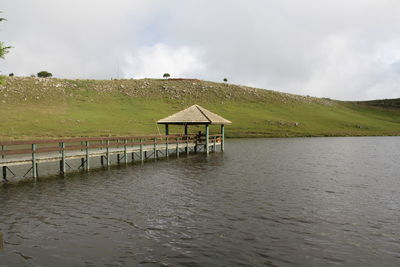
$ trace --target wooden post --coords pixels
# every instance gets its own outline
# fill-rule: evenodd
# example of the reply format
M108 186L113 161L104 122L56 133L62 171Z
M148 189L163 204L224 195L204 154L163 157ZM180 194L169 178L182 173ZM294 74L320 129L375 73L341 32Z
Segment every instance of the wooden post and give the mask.
M89 171L90 167L89 156L89 141L87 141L85 142L86 148L86 171Z
M225 151L224 150L224 126L222 123L221 128L221 152Z
M194 152L197 153L199 138L201 137L198 135L195 136L195 141Z
M81 166L84 171L85 168L85 159L83 158L81 158ZM81 147L84 146L84 142L82 140L81 143ZM82 151L84 151L82 147L81 150Z
M3 180L6 181L7 181L7 167L5 166L2 167L3 171ZM4 151L4 145L1 146L1 151ZM4 159L4 155L2 155L1 158ZM1 247L1 243L0 245Z
M7 181L7 167L5 166L2 167L3 176L3 180L6 181Z
M133 150L133 145L131 145L132 149L132 163L136 162L135 161L135 152ZM132 144L135 140L136 139L131 139Z
M65 152L65 144L64 142L60 142L61 156L60 166L60 170L61 174L65 175L64 174L66 173L66 169Z
M165 135L169 135L169 125L167 124L165 124Z
M216 150L216 136L214 136L213 143L213 151L215 154Z
M179 145L178 138L176 138L176 156L179 157Z
M109 145L109 140L106 140L106 157L107 159L106 162L108 168L110 165L110 160Z
M36 144L32 144L32 162L33 178L36 183L38 174L36 159L36 154L35 152L37 148L37 145Z
M140 138L140 159L142 163L144 162L143 147L142 138Z
M205 147L206 153L208 156L209 152L209 126L207 123L205 127L206 135L206 142Z
M187 134L186 137L186 154L189 155L189 140Z
M127 153L127 139L125 139L124 142L124 162L126 166L128 162Z
M154 141L154 148L153 149L154 159L157 160L157 152L156 145L157 139L155 136Z
M185 124L184 130L184 134L187 138L188 132L188 126L189 125ZM189 150L188 152L188 144L185 148L186 155L187 153L188 155Z
M102 155L100 156L101 166L104 166L104 156ZM100 144L103 145L103 140L100 140ZM103 150L103 147L101 147L100 150Z
M119 140L116 140L117 144L117 162L119 166L120 162L120 155L118 151L119 151L119 144L118 146Z
M169 156L169 150L168 146L169 140L168 136L166 136L166 147L165 154L167 159Z

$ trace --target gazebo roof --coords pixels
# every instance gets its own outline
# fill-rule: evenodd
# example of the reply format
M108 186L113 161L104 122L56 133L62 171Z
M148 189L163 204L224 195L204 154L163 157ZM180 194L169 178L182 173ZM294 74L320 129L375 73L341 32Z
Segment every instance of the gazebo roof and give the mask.
M231 124L232 122L196 104L185 109L167 117L156 122L159 124Z

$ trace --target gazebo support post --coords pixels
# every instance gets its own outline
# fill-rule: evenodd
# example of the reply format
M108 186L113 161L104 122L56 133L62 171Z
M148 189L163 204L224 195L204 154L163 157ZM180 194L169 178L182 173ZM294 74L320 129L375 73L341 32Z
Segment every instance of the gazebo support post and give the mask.
M169 137L168 139L169 131L168 124L165 124L165 129L166 141L166 145L165 154L167 159L169 156L169 149L168 145Z
M224 124L222 124L221 127L221 152L225 151L224 150Z
M205 148L207 156L209 153L209 124L207 124L205 125L206 139Z
M169 125L167 124L165 124L165 135L169 135Z
M188 130L188 124L185 124L184 131L184 135L186 136L186 140L187 140ZM188 153L188 146L186 146L185 151L187 155Z

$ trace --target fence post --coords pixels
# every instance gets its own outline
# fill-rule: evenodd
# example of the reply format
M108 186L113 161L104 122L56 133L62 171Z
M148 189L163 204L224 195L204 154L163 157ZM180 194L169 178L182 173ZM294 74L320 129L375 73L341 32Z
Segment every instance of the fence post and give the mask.
M186 153L188 156L190 151L189 150L189 140L187 134L186 136Z
M89 156L89 141L87 141L85 142L86 148L86 171L89 171L90 167Z
M127 139L125 139L124 142L124 162L126 166L128 162L127 153Z
M7 181L7 167L5 166L2 167L3 173L3 180L6 181ZM3 153L4 149L4 145L1 146L1 150ZM2 155L1 158L4 159L4 155ZM1 243L0 245L1 247Z
M121 161L119 153L119 147L118 143L119 145L119 140L117 140L117 160L118 166Z
M106 157L107 159L106 162L108 168L110 165L110 160L109 145L109 140L106 140Z
M166 158L170 157L169 156L169 148L168 147L169 139L167 135L166 140L166 151L165 149Z
M216 140L217 136L214 136L213 143L213 152L216 152Z
M142 164L144 162L143 147L143 142L141 141L143 141L141 137L140 140L140 157Z
M3 179L4 181L8 181L7 178L7 168L8 167L4 166L2 168L3 175Z
M135 153L133 149L133 144L131 146L132 150L132 163L135 163ZM136 142L135 141L135 139L130 139L132 143Z
M155 136L154 139L154 148L153 149L154 159L157 160L157 155L156 142L157 138Z
M61 174L63 174L63 176L66 172L66 168L65 153L65 144L64 142L60 142L59 145L60 145L61 153L60 170Z
M210 125L206 124L206 142L205 147L207 156L209 153L209 126Z
M36 183L38 174L36 159L36 152L35 152L37 148L37 145L36 144L32 144L32 162L33 178Z
M81 157L81 165L83 171L85 168L85 158ZM85 144L84 141L79 142L81 143L81 150L83 153L84 149L82 148Z
M221 128L221 152L225 151L224 150L224 126L222 123Z
M177 136L176 141L176 156L179 157L179 144L178 139L179 139Z
M104 164L104 156L102 155L100 157L100 161L102 167ZM100 140L100 144L101 146L100 150L102 151L103 149L102 144L103 146L103 140Z

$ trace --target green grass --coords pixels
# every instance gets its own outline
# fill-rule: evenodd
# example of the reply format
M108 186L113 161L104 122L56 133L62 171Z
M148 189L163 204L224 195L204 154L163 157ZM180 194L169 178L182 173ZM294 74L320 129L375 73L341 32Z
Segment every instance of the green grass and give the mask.
M226 128L226 136L231 137L239 137L332 136L391 135L400 135L400 103L398 99L393 100L360 102L345 102L301 96L242 86L193 80L171 81L150 79L136 80L114 80L110 81L47 79L13 77L6 79L0 87L0 140L63 137L155 134L163 131L162 125L158 128L155 121L196 103L234 122ZM182 132L180 127L172 127L171 132ZM192 133L201 129L197 127L191 127ZM211 131L217 131L219 127L212 127Z

